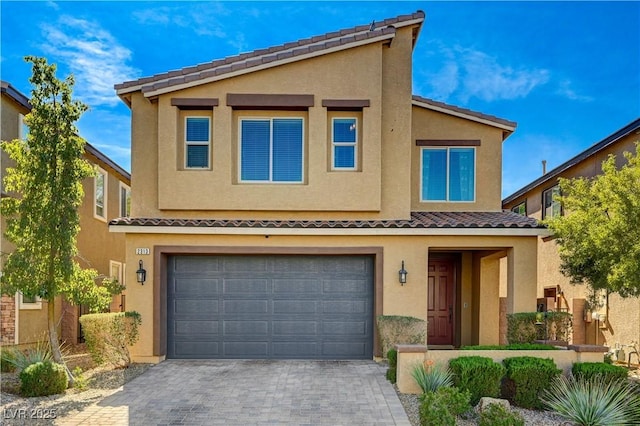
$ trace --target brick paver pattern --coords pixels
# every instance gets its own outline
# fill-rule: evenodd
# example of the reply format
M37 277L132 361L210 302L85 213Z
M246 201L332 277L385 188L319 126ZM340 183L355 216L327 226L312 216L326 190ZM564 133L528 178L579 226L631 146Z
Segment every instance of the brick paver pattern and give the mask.
M410 426L406 413L393 387L385 378L386 367L373 361L316 361L204 360L169 360L152 367L147 372L128 383L120 390L75 415L57 420L55 424L68 426L85 425L261 425L350 425Z

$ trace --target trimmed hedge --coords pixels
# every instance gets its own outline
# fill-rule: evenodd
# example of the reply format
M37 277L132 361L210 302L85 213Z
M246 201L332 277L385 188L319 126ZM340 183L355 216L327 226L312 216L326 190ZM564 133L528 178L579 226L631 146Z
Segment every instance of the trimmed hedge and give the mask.
M377 317L377 323L382 352L385 353L394 348L396 344L425 344L426 340L427 324L424 320L408 316L381 315Z
M463 350L558 350L558 348L552 345L535 343L513 343L515 344L501 345L484 345L468 346L464 346L459 349Z
M68 385L68 378L64 366L51 361L45 361L32 364L22 370L19 376L21 381L21 394L28 397L43 396L53 395L64 392Z
M573 364L572 371L572 375L577 379L582 379L589 380L597 376L604 381L626 381L628 378L628 371L624 367L612 365L604 362L585 362L581 363L579 362Z
M386 373L386 378L392 383L396 383L397 375L397 352L395 349L391 349L387 352L387 356L389 367Z
M528 408L543 409L543 404L539 397L545 389L549 389L554 378L561 374L562 370L557 368L555 362L551 359L547 359L526 356L522 357L504 358L503 363L506 368L506 375L502 385L502 393L504 398L508 399L513 403L524 408Z
M81 315L80 322L83 328L84 335L87 348L95 363L99 365L104 363L108 363L117 366L123 367L128 366L131 362L128 346L133 345L139 338L138 328L141 323L141 316L136 312L121 312L117 313L104 313Z
M471 400L471 404L475 406L482 396L497 398L500 394L501 386L501 381L506 371L504 366L495 362L490 358L477 356L466 356L449 360L449 367L453 375L453 381L455 386L463 390L469 391Z
M572 314L565 312L556 312L550 311L546 313L547 317L545 322L544 314L536 312L525 312L521 313L507 314L507 339L510 344L515 343L530 343L536 340L552 340L569 341L572 328ZM535 325L538 320L542 321L543 325ZM545 323L546 325L546 334L545 331Z
M463 391L455 387L440 387L437 391L424 393L420 397L419 415L421 426L456 426L456 416L464 413L470 410L471 406L469 402L470 396L468 391Z

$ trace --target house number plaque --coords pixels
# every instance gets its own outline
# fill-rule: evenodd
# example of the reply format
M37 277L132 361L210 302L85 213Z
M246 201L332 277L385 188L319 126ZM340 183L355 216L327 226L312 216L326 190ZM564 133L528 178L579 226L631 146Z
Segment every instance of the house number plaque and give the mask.
M150 249L148 248L137 248L135 249L136 255L149 255L150 253Z

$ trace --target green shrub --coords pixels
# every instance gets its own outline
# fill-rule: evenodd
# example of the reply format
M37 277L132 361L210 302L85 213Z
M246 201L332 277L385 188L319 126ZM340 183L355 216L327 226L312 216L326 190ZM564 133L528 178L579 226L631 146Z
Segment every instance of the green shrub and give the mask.
M80 390L86 390L88 387L88 380L82 373L82 368L78 366L76 367L75 367L72 373L74 378L73 387L74 387Z
M37 362L26 367L19 375L21 382L21 391L22 395L30 397L35 396L44 396L56 394L63 392L68 387L68 378L64 366L48 360L43 362Z
M583 426L602 425L640 425L640 396L632 384L626 381L605 381L594 375L589 379L559 376L554 379L550 388L542 393L542 400L547 408L553 411L574 424Z
M572 330L572 314L565 312L546 312L547 317L545 322L544 314L536 312L525 312L523 313L507 314L507 339L510 344L515 343L530 343L536 340L553 340L568 341ZM536 325L536 322L542 322L542 325Z
M395 349L390 349L387 353L387 358L389 365L389 367L393 368L397 368L397 350Z
M16 349L9 347L3 346L5 347L0 347L0 372L4 372L6 373L15 371L16 367L14 362Z
M129 365L131 362L128 346L133 345L139 337L138 328L141 323L141 316L136 312L122 312L118 313L104 313L81 315L80 321L83 328L86 345L88 350L97 365L105 363L123 367Z
M411 372L412 377L421 389L423 393L436 391L441 387L450 387L453 385L452 374L448 368L435 364L431 361L426 361L423 363L418 363L413 366Z
M525 424L523 417L519 413L515 412L500 404L489 404L480 414L478 426L524 426Z
M465 346L461 347L461 350L558 350L558 348L552 345L535 343L512 343L514 344L502 345L485 345Z
M628 372L624 367L612 365L602 362L586 362L582 363L574 363L572 369L572 375L577 379L590 379L595 376L599 376L601 380L609 380L626 381L628 378Z
M461 389L469 391L471 398L471 404L476 405L482 396L495 397L500 395L501 380L505 374L505 366L495 362L490 357L470 356L467 357L461 357L450 360L449 366L453 374L453 382L455 386Z
M426 321L414 317L404 316L395 316L381 315L377 317L377 323L382 351L384 353L393 348L397 344L425 344L426 339L427 325Z
M419 413L421 426L455 426L456 422L456 416L465 413L471 409L470 401L470 395L468 391L462 391L454 387L441 387L435 392L429 392L425 393L420 396L420 402Z
M397 379L397 369L395 368L389 368L386 373L386 376L387 380L394 384L396 383Z
M533 408L540 409L543 405L539 397L545 389L549 388L553 379L558 376L561 372L556 366L552 359L546 359L524 356L526 357L515 357L503 359L503 363L506 368L506 376L503 381L502 392L504 397L508 399L513 403L524 408Z

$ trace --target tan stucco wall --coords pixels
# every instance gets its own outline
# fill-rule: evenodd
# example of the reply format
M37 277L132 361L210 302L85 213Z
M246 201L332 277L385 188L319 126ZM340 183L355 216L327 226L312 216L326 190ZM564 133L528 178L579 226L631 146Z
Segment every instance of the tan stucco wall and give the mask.
M127 234L127 264L136 265L141 258L147 271L147 281L143 286L135 282L135 267L127 268L127 309L139 312L142 316L140 340L132 349L132 354L137 361L160 361L153 354L153 321L158 321L158 326L167 328L154 315L154 286L159 284L153 256L155 246L199 246L218 247L222 252L225 247L264 248L298 247L302 249L315 248L381 247L383 251L383 287L382 314L412 316L425 319L427 311L427 267L429 252L446 249L459 251L512 250L524 256L513 262L517 270L514 276L522 276L518 283L518 294L514 297L515 305L525 310L535 309L535 301L521 300L519 294L535 293L535 271L527 277L526 256L535 256L535 237L443 236L288 236L271 235L268 239L263 235L175 235ZM466 291L473 284L468 282L473 274L469 271L470 261L463 261L462 284L463 293L456 308L462 310L460 329L461 345L497 343L497 336L483 334L475 339L470 330L485 323L497 323L497 311L492 310L493 302L479 308L480 316L471 314L475 306L479 301ZM497 293L495 280L497 259L487 262L488 272L481 273L479 284L482 293L485 286L490 294ZM403 259L409 273L407 283L403 286L399 285L397 272ZM149 248L152 255L135 255L136 248Z
M632 298L624 299L617 295L610 294L608 307L601 309L601 313L606 314L608 319L603 329L596 321L584 323L577 325L584 328L576 332L580 340L585 336L585 341L576 343L603 344L614 348L618 344L628 344L632 341L640 341L640 298ZM562 303L563 308L567 306L574 315L583 315L573 311L574 300L586 299L588 292L585 286L571 284L569 278L564 276L560 271L561 262L555 240L539 238L538 243L538 262L537 269L538 281L536 297L543 298L545 287L554 287L558 286L563 293L567 303ZM571 178L583 176L591 177L601 173L602 162L611 154L616 155L616 164L620 166L625 163L623 152L635 152L635 144L638 140L638 135L633 134L622 138L617 142L563 172L561 176L565 178ZM509 209L525 200L527 204L527 212L530 217L541 219L542 192L556 184L558 180L554 178L549 182L534 188L511 202L505 204L504 208ZM506 271L502 270L501 275L501 295L506 295Z
M417 211L501 211L502 148L503 130L439 112L429 110L414 105L412 112L411 161L412 177L411 209ZM421 202L420 186L421 178L421 154L422 148L415 143L416 139L426 140L480 140L480 146L476 146L475 202Z

